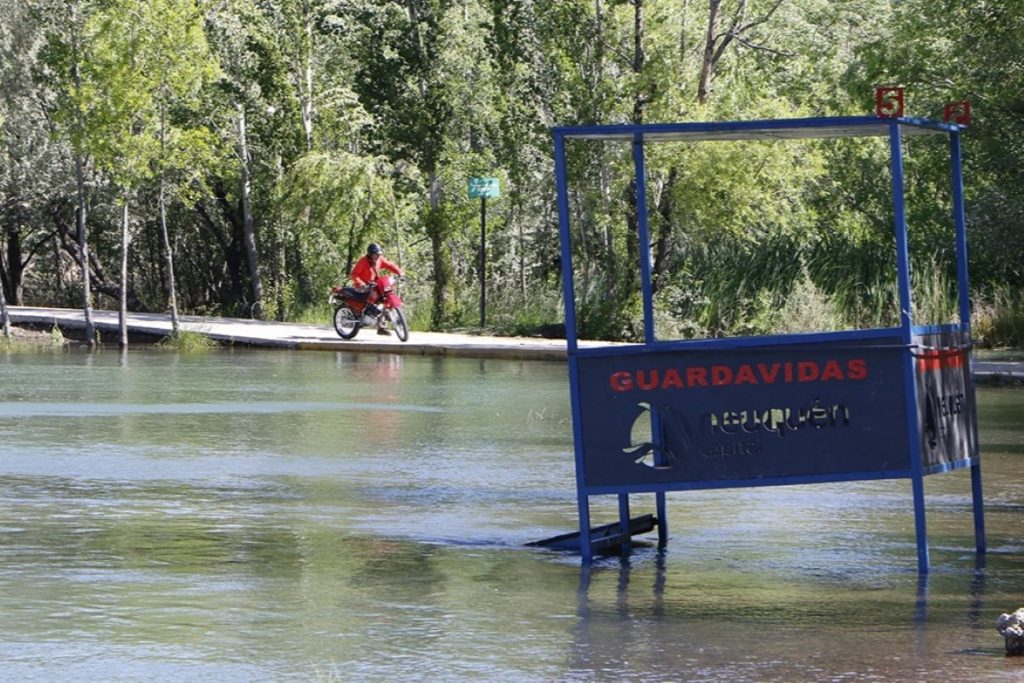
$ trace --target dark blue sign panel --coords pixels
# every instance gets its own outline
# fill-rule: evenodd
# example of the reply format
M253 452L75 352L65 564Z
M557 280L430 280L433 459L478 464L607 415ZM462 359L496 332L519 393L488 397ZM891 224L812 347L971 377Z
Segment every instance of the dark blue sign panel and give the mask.
M978 455L974 394L971 387L968 335L963 332L952 330L917 335L913 339L919 350L915 353L915 371L918 401L918 422L922 439L921 448L922 466L926 472L951 468L967 464Z
M897 338L862 341L856 346L834 342L756 349L673 351L577 357L585 487L590 488L678 484L693 489L698 483L754 485L778 478L816 480L843 479L854 473L906 477L910 468L903 368L907 355Z

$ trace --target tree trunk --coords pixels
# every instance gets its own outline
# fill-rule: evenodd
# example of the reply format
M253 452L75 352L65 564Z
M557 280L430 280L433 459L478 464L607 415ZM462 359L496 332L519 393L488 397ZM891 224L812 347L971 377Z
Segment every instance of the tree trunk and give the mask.
M427 228L431 241L434 280L432 322L433 329L441 329L452 320L452 307L449 297L449 283L452 277L452 265L448 256L448 248L446 242L447 232L444 218L440 209L440 179L433 169L428 174L430 193L430 210L427 223Z
M3 271L3 264L1 259L0 262L0 325L2 325L2 331L4 338L10 338L10 327L8 315L6 297L4 292Z
M401 265L403 262L403 256L401 236L401 226L398 209L397 200L393 187L390 196L391 196L392 206L392 215L395 238L395 252L398 264Z
M276 320L283 322L286 318L286 297L285 293L287 256L286 233L282 222L278 219L276 231L276 256L271 260L272 266L272 278L276 299ZM275 183L280 182L283 173L282 160L279 153L275 158Z
M313 20L311 14L307 12L305 29L306 47L304 58L304 69L303 78L305 87L304 92L300 92L301 97L302 117L307 151L313 151L313 122L314 114L313 91L313 68L312 64L313 40Z
M127 196L125 196L122 211L121 267L120 276L119 317L119 348L124 349L128 348L127 317L128 251L129 243L129 205Z
M173 253L166 216L166 192L164 171L162 167L160 171L158 201L160 226L165 255L166 273L166 281L172 328L172 334L176 337L179 333L179 323L176 293ZM165 158L164 150L166 142L166 128L165 119L166 113L161 106L160 142L161 150L161 159Z
M66 285L65 273L63 268L64 262L62 257L61 242L58 232L54 232L52 239L53 247L54 271L56 279L56 290L57 300L64 306Z
M636 180L631 180L624 189L624 199L627 205L626 222L625 249L626 253L625 270L617 280L623 287L623 294L627 296L640 287L640 262L641 254L649 254L649 250L643 251L639 238L639 229L637 195L638 188Z
M753 44L745 37L756 27L769 21L785 0L777 0L759 16L751 20L747 20L746 13L748 9L747 0L739 0L734 13L726 28L718 35L718 24L721 5L721 0L709 0L709 17L698 87L698 102L702 105L707 103L710 98L715 69L730 43L736 38L749 48L766 50L776 54L783 54L770 48Z
M717 21L721 0L709 0L709 13L708 24L698 87L698 101L701 105L706 104L710 97L713 74L716 61L715 51Z
M668 265L672 244L672 220L675 209L675 203L673 194L675 185L678 179L678 168L672 165L662 190L658 205L658 211L661 220L655 240L652 274L652 293L658 292L668 272Z
M638 209L639 199L637 195L638 190L637 179L627 185L625 199L627 204L626 219L627 226L626 241L626 270L622 279L626 288L624 294L628 296L639 287L640 258L649 259L649 246L640 244ZM648 96L643 91L643 71L645 64L645 54L643 49L644 29L644 0L634 0L634 51L632 67L638 86L634 95L633 124L643 124L644 111Z
M92 319L90 271L87 232L85 191L84 168L84 160L81 154L76 154L75 161L75 168L77 192L77 232L78 258L81 271L83 286L83 308L85 323L85 341L91 348L96 345L95 327Z
M85 327L84 333L86 343L91 347L96 346L96 337L91 308L90 262L87 235L85 177L85 161L83 153L75 149L75 170L77 211L76 215L78 258L83 284L83 307ZM71 30L74 34L72 40L71 73L73 88L76 96L81 96L81 77L79 68L78 35L78 9L77 2L69 5ZM82 118L82 112L79 106L76 112L76 126L79 131L85 130Z
M5 280L10 299L13 305L19 306L23 305L23 286L25 263L20 231L16 228L8 229L7 240L7 267Z
M644 0L634 0L634 46L633 71L639 85L634 100L633 123L638 124L643 123L645 105L650 98L648 93L643 92L645 83L643 76L643 72L645 64L645 53L643 48L644 28Z
M441 211L441 182L437 170L436 154L427 151L420 163L421 172L427 177L429 189L429 214L427 220L427 232L431 241L434 286L433 293L432 328L440 329L451 321L453 310L449 289L453 271L447 239L449 231L447 223ZM415 40L422 65L428 64L428 58L419 28L419 14L415 1L407 0L406 9L410 25L415 33ZM421 71L417 84L418 92L422 105L428 106L429 86Z
M172 334L179 335L179 324L175 282L175 276L173 256L173 251L170 240L166 217L166 206L164 181L161 175L158 201L161 232L165 255L168 301L170 310L172 327Z
M251 177L248 163L247 130L245 109L243 104L238 104L238 152L240 163L243 242L248 263L251 284L252 300L250 314L256 319L262 318L262 308L263 290L260 272L255 235L254 221L251 209Z

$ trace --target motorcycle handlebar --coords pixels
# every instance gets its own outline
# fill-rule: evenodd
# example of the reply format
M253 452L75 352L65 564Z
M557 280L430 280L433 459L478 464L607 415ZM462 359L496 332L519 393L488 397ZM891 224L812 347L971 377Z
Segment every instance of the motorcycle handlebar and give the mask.
M330 286L329 293L333 295L342 293L344 286ZM392 277L394 282L404 282L409 279L407 275L397 275ZM374 284L372 282L355 288L361 291L366 291L373 288Z

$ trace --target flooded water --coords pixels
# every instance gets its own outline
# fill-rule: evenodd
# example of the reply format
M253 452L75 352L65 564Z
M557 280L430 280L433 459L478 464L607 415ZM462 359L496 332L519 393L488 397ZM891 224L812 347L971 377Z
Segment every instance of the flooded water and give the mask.
M566 368L562 363L237 350L185 355L136 349L124 358L116 352L0 355L0 678L7 680L322 680L943 681L1024 680L1024 658L1006 658L995 619L1024 605L1024 390L981 389L980 413L989 554L975 557L968 472L931 476L926 481L932 574L918 579L910 485L903 480L669 494L670 543L664 554L649 546L581 568L578 556L527 548L524 543L573 530L577 524ZM595 524L615 519L615 499L594 498ZM653 501L639 495L633 512L653 511Z

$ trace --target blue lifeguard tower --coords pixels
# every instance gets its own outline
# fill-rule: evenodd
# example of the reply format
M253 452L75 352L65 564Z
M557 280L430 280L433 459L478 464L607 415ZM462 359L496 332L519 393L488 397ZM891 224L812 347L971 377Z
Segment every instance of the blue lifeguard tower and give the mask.
M922 119L863 116L756 121L555 127L553 131L580 530L541 545L578 547L584 561L614 546L628 550L631 536L657 527L660 547L669 538L664 494L670 491L903 478L911 479L919 572L929 572L923 477L969 466L971 474L976 551L985 552L983 508L974 387L970 364L971 334L961 156L961 125ZM644 341L638 344L578 345L572 238L566 156L567 140L616 141L631 143L639 244L650 245L644 148L651 143L866 137L888 138L899 300L899 326L889 328L695 340L659 340L655 334L649 249L641 248L639 267L643 291ZM904 194L903 141L912 136L948 136L957 270L959 323L914 325ZM591 528L590 496L618 495L619 521ZM656 514L633 518L630 512L630 494L654 493ZM649 441L635 443L631 437L637 424L648 427Z

